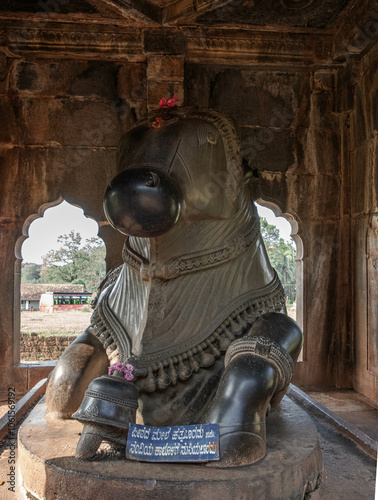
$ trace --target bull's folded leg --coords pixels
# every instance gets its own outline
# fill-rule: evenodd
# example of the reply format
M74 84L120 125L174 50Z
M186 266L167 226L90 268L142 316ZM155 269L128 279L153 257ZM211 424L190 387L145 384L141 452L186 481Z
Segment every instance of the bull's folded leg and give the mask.
M206 420L211 423L218 423L220 432L220 462L209 462L210 467L233 467L251 464L263 458L266 453L266 434L265 421L267 413L272 404L278 404L287 390L293 374L293 363L299 353L302 342L302 334L298 324L280 313L270 313L259 317L248 336L233 342L226 353L225 362L225 370L220 381L216 395L206 413Z
M48 380L46 392L46 403L50 415L57 418L70 418L73 413L78 409L84 396L85 391L92 380L102 375L106 374L109 363L105 350L101 343L91 332L90 326L65 351L59 360L55 368L50 375Z
M253 463L264 457L266 451L265 438L266 434L265 425L265 418L270 400L276 390L278 378L274 368L267 362L261 358L250 354L239 354L230 361L222 378L215 398L208 413L206 418L209 423L219 423L220 439L220 452L221 458L220 462L210 462L209 466L233 467Z

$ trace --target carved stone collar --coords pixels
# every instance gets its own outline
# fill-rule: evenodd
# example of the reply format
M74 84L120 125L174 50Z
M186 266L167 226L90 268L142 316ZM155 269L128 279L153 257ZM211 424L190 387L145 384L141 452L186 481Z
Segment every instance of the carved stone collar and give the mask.
M129 237L127 237L123 248L122 255L124 262L138 272L143 280L147 280L153 278L159 278L167 280L176 278L180 275L211 268L228 262L244 253L256 240L259 234L260 228L259 220L256 218L254 223L251 227L247 234L242 234L221 246L211 249L175 257L162 264L151 264L150 261L141 255L131 247Z

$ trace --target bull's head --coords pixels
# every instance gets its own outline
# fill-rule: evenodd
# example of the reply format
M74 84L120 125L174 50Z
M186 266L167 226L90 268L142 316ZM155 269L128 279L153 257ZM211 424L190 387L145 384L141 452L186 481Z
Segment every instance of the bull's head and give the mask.
M120 173L112 180L106 192L104 204L105 213L110 223L124 234L148 238L161 235L171 230L179 220L227 219L238 209L244 176L237 138L234 128L230 121L219 113L212 110L193 111L182 109L171 112L160 128L154 128L151 121L140 124L125 134L120 145L118 162Z

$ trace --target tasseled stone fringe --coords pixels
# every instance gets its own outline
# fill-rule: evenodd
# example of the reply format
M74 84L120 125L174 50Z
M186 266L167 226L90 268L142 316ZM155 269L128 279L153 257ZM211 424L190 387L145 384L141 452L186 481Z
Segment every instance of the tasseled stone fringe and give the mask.
M135 367L134 374L136 378L136 383L141 393L148 393L165 389L171 385L176 385L178 381L185 381L200 370L208 368L214 364L215 360L224 355L231 343L237 338L245 335L257 317L268 312L280 312L284 305L284 296L282 288L278 288L268 295L254 300L250 299L247 303L239 307L230 314L207 339L196 346L178 355L169 357L157 363L151 363L148 367L142 368ZM119 353L116 343L103 318L96 311L92 317L94 334L103 344L111 364L119 361ZM132 356L128 359L120 361L133 363Z

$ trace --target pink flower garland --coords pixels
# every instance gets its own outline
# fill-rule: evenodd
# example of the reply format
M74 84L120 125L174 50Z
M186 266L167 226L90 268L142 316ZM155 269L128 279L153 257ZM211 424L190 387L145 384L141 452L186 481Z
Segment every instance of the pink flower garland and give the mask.
M113 375L115 371L118 371L124 374L124 378L129 381L133 381L134 380L134 376L132 373L134 369L134 365L128 364L125 365L119 361L108 368L108 373L109 375Z

